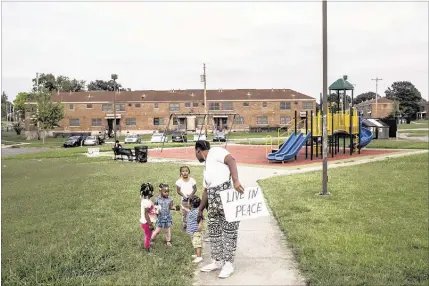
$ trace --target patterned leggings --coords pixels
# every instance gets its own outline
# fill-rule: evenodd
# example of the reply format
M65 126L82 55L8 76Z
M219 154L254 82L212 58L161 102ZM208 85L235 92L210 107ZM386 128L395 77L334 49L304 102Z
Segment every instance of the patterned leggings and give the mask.
M224 182L226 183L207 189L208 199L208 227L211 249L211 257L213 260L233 263L237 244L239 222L228 222L225 220L225 216L220 196L221 191L231 188L231 182Z

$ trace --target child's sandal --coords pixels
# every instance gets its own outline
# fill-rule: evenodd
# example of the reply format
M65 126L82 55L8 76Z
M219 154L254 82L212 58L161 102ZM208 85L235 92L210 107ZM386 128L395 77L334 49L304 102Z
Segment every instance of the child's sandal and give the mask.
M172 247L172 245L170 241L167 241L166 244L168 247Z

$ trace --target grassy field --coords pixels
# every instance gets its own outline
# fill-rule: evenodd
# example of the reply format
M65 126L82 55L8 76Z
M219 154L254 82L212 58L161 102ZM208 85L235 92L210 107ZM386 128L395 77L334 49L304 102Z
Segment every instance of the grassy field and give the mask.
M427 130L399 130L401 134L407 134L407 136L412 137L420 137L429 136L429 129Z
M193 275L194 267L191 256L193 252L190 238L181 230L179 212L173 212L174 222L172 233L173 248L167 248L164 243L164 235L159 235L150 257L142 249L143 235L139 223L140 212L139 187L142 182L149 181L156 185L165 181L172 187L179 174L178 166L166 164L145 164L123 163L78 157L77 158L26 160L24 172L21 160L7 160L2 163L2 285L74 285L78 284L129 285L190 285ZM198 180L201 176L201 168L192 167L192 176ZM172 191L176 204L180 203L178 196ZM201 195L201 185L197 194Z
M428 233L428 193L428 155L417 155L385 161L366 164L359 167L346 167L329 171L329 189L332 196L322 197L317 194L321 189L321 172L292 176L271 178L260 182L270 206L281 227L287 234L289 244L292 248L299 262L300 269L309 280L310 285L428 285L429 280Z
M429 121L427 120L418 120L420 121L415 121L409 124L398 124L398 129L410 129L425 128L429 128Z

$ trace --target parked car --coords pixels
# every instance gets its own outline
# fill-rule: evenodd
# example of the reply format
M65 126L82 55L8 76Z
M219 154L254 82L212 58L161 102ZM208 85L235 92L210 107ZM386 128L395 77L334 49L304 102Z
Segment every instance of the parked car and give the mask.
M164 135L164 133L154 133L151 138L151 143L157 143L168 142L168 136Z
M183 132L179 131L174 131L172 134L172 142L187 142L187 134Z
M203 140L207 140L206 137L207 136L203 133L201 134L197 133L199 134L194 134L193 142L194 141Z
M63 144L64 148L71 147L75 147L80 146L83 140L83 137L81 136L70 136L67 141Z
M141 143L141 139L140 135L132 134L128 135L127 135L124 141L124 144L131 143Z
M213 138L213 142L226 142L226 137L224 132L222 131L218 131L214 133Z
M99 136L89 136L87 137L86 137L83 143L83 145L88 146L95 146L100 144L100 140Z

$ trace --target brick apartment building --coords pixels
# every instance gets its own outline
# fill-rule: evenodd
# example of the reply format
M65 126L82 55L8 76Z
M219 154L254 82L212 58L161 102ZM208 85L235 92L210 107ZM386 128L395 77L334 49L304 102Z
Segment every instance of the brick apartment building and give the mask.
M235 119L233 130L265 129L282 126L293 120L295 109L300 117L305 116L305 111L316 110L316 100L311 97L289 89L248 89L220 90L207 90L207 103L210 116L208 124L210 129L217 128L229 128L233 117L224 114L240 114ZM124 134L128 132L142 134L164 129L168 123L171 113L204 113L204 95L202 90L175 90L165 91L146 90L142 91L130 91L116 93L116 121L118 133ZM56 132L72 133L77 132L89 132L97 134L105 130L112 129L114 116L113 109L114 92L96 92L58 93L53 94L53 102L63 102L65 118L60 122L61 128L56 128ZM181 116L169 124L169 130L184 126L195 126L187 130L194 130L204 124L204 116ZM30 114L27 114L26 130L35 129L31 125ZM190 119L195 122L189 124Z
M354 107L358 108L356 109L361 112L365 119L366 118L383 118L388 117L391 113L395 111L395 102L384 97L380 97L379 99L378 97L377 104L375 100L375 99L362 102L354 106Z

